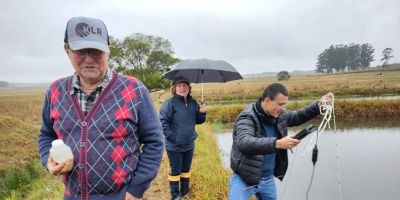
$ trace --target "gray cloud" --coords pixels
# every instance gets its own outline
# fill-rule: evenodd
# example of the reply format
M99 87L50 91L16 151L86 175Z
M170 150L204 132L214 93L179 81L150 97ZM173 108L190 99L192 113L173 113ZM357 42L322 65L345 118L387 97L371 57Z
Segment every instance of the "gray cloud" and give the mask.
M0 79L12 82L46 82L71 74L73 70L62 48L65 25L69 18L76 16L88 16L101 18L106 24L111 35L120 38L136 32L160 36L170 40L179 58L200 58L204 57L225 60L231 63L242 73L285 70L314 70L317 55L333 44L370 43L376 48L374 65L378 65L382 50L387 47L393 48L395 57L391 62L400 62L400 38L400 14L398 10L400 3L396 0L368 0L362 1L328 0L293 1L289 0L275 1L253 1L229 0L213 1L209 0L197 1L192 0L184 1L175 0L165 1L160 0L138 1L116 1L112 3L103 0L58 2L46 0L40 2L16 0L0 2L2 9L0 16L1 31L0 44Z

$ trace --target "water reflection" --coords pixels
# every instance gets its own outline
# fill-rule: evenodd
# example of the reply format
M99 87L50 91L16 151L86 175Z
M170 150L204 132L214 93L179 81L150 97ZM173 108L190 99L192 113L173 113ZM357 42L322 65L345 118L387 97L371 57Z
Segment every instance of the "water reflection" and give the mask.
M359 120L345 121L342 120L337 122L337 135L332 129L328 130L320 137L318 145L319 149L319 155L312 188L310 194L310 199L321 199L328 200L339 199L338 178L337 172L339 163L342 182L342 199L383 199L391 200L398 199L400 195L398 188L400 185L400 174L397 172L400 167L400 123L393 120L378 121L380 120L366 121ZM310 179L312 170L311 155L309 154L301 156L308 143L309 136L295 149L295 154L289 153L289 157L290 163L287 175L283 182L277 181L279 198L286 199L305 199L306 192ZM231 130L217 135L218 141L225 167L229 168L229 156L232 143ZM339 159L337 159L336 154L337 149L339 152ZM294 134L296 130L291 130L289 134ZM339 148L336 148L336 143Z

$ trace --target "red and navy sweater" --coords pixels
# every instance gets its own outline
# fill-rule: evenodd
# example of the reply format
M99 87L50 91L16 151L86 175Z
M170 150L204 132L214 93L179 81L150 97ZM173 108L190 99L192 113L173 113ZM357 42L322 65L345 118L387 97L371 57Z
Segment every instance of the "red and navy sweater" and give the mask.
M64 199L123 199L127 191L137 197L142 197L144 192L149 186L150 181L156 176L162 158L163 150L162 128L147 89L141 82L134 78L123 76L113 72L112 79L97 98L89 112L85 115L76 96L70 94L72 76L58 80L51 84L46 96L42 116L42 123L38 143L42 165L46 166L52 141L58 138L63 140L72 150L74 157L74 166L71 172L64 177L65 190Z

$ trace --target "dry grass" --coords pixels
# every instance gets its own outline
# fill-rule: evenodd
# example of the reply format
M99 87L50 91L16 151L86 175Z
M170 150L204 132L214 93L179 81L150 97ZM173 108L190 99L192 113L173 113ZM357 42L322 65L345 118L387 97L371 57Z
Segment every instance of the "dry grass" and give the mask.
M371 119L376 118L394 118L400 119L400 100L363 100L361 101L340 101L334 105L336 105L335 111L336 109L336 116L342 118L367 118Z
M33 159L38 158L38 153L36 143L36 136L38 133L38 129L31 125L12 117L4 116L0 116L0 156L0 172L4 170L5 168L15 166L23 166L31 163Z
M366 96L389 95L400 95L400 68L386 69L379 68L374 70L360 71L349 73L342 73L326 75L319 74L297 75L293 75L289 81L281 82L289 89L291 99L301 98L301 99L321 96L329 91L333 92L338 96ZM214 101L229 100L255 100L260 96L267 85L274 82L278 82L276 77L255 77L226 83L210 83L204 84L204 94L206 102L213 103ZM197 99L201 98L201 84L193 84L192 94Z
M143 197L143 200L167 200L171 199L169 188L168 176L169 172L169 164L168 159L166 153L164 153L159 171L156 178L151 182L151 186L150 187L145 193Z
M379 118L392 118L396 119L400 118L400 99L390 100L382 99L377 100L339 100L335 101L335 116L338 118L344 118L353 119L351 118L361 119L370 118L368 119ZM227 105L223 105L211 106L208 110L207 118L207 122L213 122L232 123L243 109L245 108L246 104L229 104ZM288 105L288 109L293 110L303 108L313 101L306 100L304 101L291 101Z
M25 93L17 92L10 92L0 91L0 115L8 116L13 117L27 123L39 126L41 122L41 112L44 100L44 91L33 91Z

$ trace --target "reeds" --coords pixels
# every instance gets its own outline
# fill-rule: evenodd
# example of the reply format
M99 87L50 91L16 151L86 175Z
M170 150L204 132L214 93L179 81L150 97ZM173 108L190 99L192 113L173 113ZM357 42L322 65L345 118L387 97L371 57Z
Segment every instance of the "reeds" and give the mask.
M400 118L400 99L389 100L385 99L374 99L370 100L337 100L335 103L335 116L338 118L354 118L358 119L367 118L371 119L376 118ZM222 105L214 106L208 109L207 114L207 122L212 122L233 123L236 118L245 107L245 104L233 104L231 105ZM304 101L291 101L288 105L288 109L293 110L299 109L308 105L313 101L306 100Z

